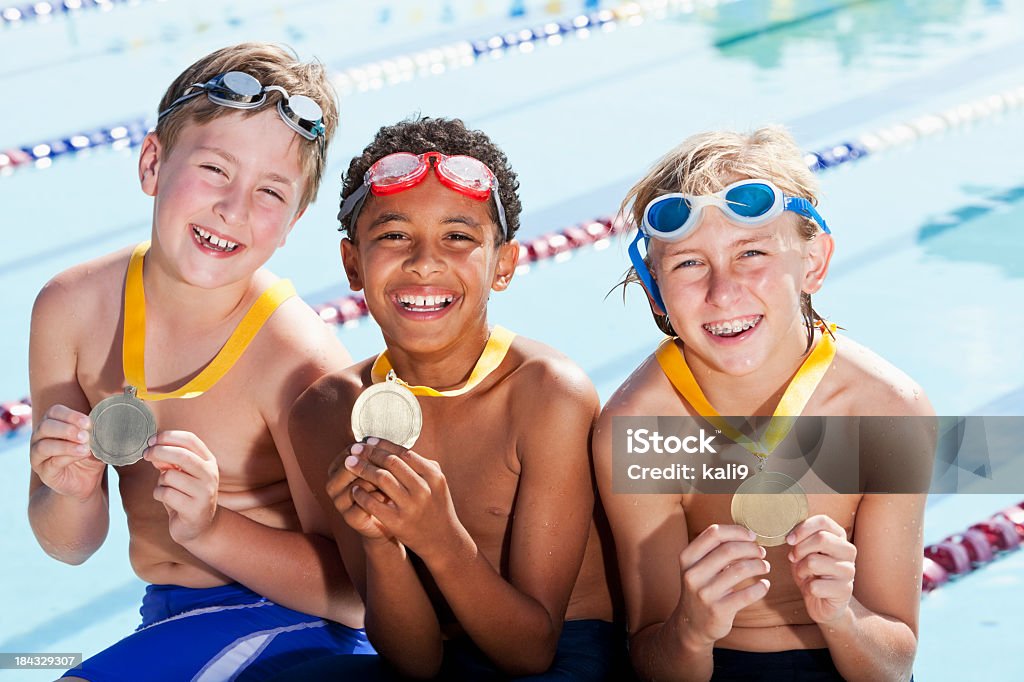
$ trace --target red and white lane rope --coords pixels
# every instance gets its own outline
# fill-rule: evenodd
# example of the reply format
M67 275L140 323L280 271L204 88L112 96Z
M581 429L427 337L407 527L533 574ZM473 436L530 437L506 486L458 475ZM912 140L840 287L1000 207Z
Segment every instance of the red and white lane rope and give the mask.
M836 144L804 155L809 168L817 172L851 163L886 150L910 144L919 139L999 115L1024 106L1024 85L1004 92L967 102L938 113L925 115L864 134L852 141ZM620 220L610 217L601 217L520 243L520 272L527 271L531 264L549 259L559 260L567 257L572 251L591 245L598 249L606 247L611 236L632 229ZM321 319L330 324L354 324L369 313L362 296L350 295L314 306ZM92 133L99 145L113 139L115 145L129 146L145 134L142 121ZM28 163L33 156L39 164L52 152L52 145L43 145L47 149L36 149L31 156L23 150L0 152L0 172L11 169L12 164ZM14 408L0 414L0 433L14 431L26 425L23 407L28 404L25 400L6 403ZM80 149L88 148L92 142L88 135L67 140L65 146Z
M940 542L925 547L922 581L923 593L928 593L989 563L1003 555L1019 549L1024 539L1024 500L970 526L966 530L952 535Z

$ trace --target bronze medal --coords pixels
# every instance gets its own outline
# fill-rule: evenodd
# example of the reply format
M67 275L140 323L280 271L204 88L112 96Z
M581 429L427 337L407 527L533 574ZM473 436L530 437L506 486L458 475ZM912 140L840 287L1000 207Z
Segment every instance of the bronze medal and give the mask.
M808 517L808 505L805 492L796 480L782 473L761 471L743 482L734 493L731 504L731 513L734 522L744 526L757 534L756 542L763 546L775 546L783 544L788 533Z
M144 402L136 397L136 389L129 385L122 394L109 397L97 404L90 413L92 424L90 443L91 450L96 458L110 465L119 466L131 465L141 459L149 439L156 434L156 421L152 412Z
M372 385L360 394L352 408L351 421L352 432L357 441L362 441L369 437L375 437L392 442L405 448L411 447L416 441L420 434L422 426L422 412L415 395L398 381L392 370L383 382Z

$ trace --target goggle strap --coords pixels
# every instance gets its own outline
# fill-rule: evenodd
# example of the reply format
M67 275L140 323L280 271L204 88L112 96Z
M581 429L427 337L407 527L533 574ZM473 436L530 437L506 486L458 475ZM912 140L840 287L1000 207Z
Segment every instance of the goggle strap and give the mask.
M667 310L662 299L659 288L653 279L646 264L639 251L639 243L642 238L645 242L645 249L649 242L648 238L638 228L636 236L628 248L629 257L637 274L640 278L648 293L662 312L667 314Z
M825 221L808 200L800 197L786 197L785 202L785 210L791 211L815 221L821 228L826 233L830 234L831 232Z
M504 209L500 197L496 180L494 186L491 190L491 194L494 199L498 214L499 224L502 230L502 234L505 242L510 240L509 230Z
M200 84L190 86L190 88L200 88L200 89L181 96L171 103L168 107L158 114L158 120L161 119L179 106L205 92L201 84Z
M337 217L340 224L344 218L350 215L357 216L361 208L369 189L370 185L364 183L343 201ZM345 226L340 226L339 231L343 230Z

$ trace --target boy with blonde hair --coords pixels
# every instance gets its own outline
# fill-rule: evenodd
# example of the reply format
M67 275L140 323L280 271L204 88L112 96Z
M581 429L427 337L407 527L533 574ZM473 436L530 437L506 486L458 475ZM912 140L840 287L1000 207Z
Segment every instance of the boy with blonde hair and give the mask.
M909 678L917 642L924 494L807 494L805 511L775 537L753 532L763 520L770 526L779 519L750 517L747 528L734 522L730 495L683 492L679 494L617 494L613 489L613 421L616 417L678 415L721 425L720 415L755 417L884 415L929 417L933 411L917 385L896 368L826 325L811 305L811 295L822 287L834 248L829 228L815 208L817 185L794 141L784 129L771 127L749 133L715 132L695 135L670 152L632 188L625 201L639 229L630 251L636 276L645 286L659 328L671 336L633 372L604 407L595 432L595 461L602 500L611 521L626 599L632 662L643 679L897 680ZM906 462L906 466L927 482L928 461ZM778 462L767 449L755 453L771 474ZM929 439L928 418L911 422L924 444ZM782 508L764 504L763 516ZM647 244L647 258L640 257L639 242Z
M33 311L29 368L35 427L31 441L30 523L43 549L54 558L72 564L84 562L103 542L108 528L108 463L118 464L119 490L130 527L130 563L147 585L140 630L66 674L69 678L93 680L182 680L261 679L300 660L330 653L367 651L360 601L343 569L323 516L297 467L285 424L289 405L317 377L348 365L349 357L328 327L297 297L291 285L262 268L316 195L338 114L324 68L275 45L248 43L221 49L195 62L170 85L160 104L157 127L142 142L138 173L143 191L154 198L151 241L78 265L56 276L40 292Z

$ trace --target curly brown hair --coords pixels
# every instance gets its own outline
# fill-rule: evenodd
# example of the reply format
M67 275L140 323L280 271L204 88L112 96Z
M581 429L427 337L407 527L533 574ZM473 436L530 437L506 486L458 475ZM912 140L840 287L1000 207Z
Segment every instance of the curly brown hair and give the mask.
M519 183L517 175L512 169L504 152L484 132L468 129L461 119L414 117L379 129L371 143L366 146L360 155L353 158L343 177L341 203L362 185L365 174L374 163L387 155L399 152L418 154L434 151L450 156L468 155L484 163L494 174L498 182L500 199L504 209L508 231L506 236L499 233L498 244L512 240L518 229L522 206L518 195ZM342 218L342 228L349 239L355 241L355 226L351 224L351 214ZM491 218L495 225L499 224L496 202L489 201Z

